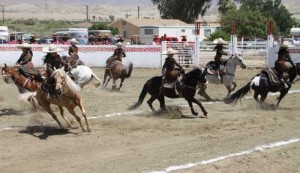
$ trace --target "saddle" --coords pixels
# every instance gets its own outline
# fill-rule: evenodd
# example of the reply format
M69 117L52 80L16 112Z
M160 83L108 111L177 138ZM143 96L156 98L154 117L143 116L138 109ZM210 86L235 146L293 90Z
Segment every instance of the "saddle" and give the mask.
M180 77L181 79L182 73L181 69L175 68L177 69L175 69L171 71L166 71L164 78L162 82L163 84L163 88L165 89L174 90L177 95L182 95L183 86Z
M282 85L282 81L280 80L278 76L278 72L273 68L267 68L263 70L262 69L262 73L263 73L267 75L270 83L270 85L275 86L277 86Z
M219 65L219 69L216 63L214 62L216 61L211 61L206 64L207 73L210 74L214 75L218 75L218 71L220 75L226 74L225 73L225 68L226 62L223 62L223 63Z
M30 68L25 67L27 66L20 66L18 69L20 73L21 74L27 78L30 78L35 80L39 82L42 82L44 80L40 72L36 69Z

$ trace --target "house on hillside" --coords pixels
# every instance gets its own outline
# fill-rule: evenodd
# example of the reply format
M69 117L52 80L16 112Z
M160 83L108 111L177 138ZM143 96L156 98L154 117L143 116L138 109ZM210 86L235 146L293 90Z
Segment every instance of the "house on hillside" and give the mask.
M166 37L175 38L180 41L182 36L186 34L188 41L195 41L195 24L188 24L184 22L177 19L125 19L121 19L114 22L109 25L117 28L122 36L123 36L125 40L131 40L131 42L143 44L150 44L152 41L154 36L156 35L159 37L166 35ZM220 24L215 23L213 26L208 23L200 27L200 39L203 40L221 26Z

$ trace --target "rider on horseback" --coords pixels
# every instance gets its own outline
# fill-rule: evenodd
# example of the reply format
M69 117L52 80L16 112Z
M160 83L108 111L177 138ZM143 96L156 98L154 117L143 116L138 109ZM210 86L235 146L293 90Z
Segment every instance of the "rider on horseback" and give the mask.
M181 83L179 79L178 79L181 73L184 74L184 70L182 66L178 63L177 64L176 60L172 57L175 56L173 55L178 53L179 52L171 48L169 48L166 53L162 53L168 56L166 58L162 69L163 85L167 83L174 83L175 81L175 87L174 85L175 92L181 89L180 88ZM176 70L175 67L176 65L180 70L181 71ZM181 93L180 91L179 93Z
M22 75L27 76L25 77L31 76L35 79L39 81L43 81L42 75L41 75L39 71L34 69L34 64L33 66L32 59L33 53L31 49L31 45L28 44L28 43L24 43L21 45L17 46L18 49L22 49L22 53L18 60L17 61L15 65L17 67L19 67L19 71Z
M78 47L75 45L79 43L75 38L73 38L67 41L71 42L70 43L68 54L71 55L67 58L69 59L67 60L69 64L70 64L72 68L76 68L78 64L79 65L84 65L84 64L79 58L78 51Z
M223 51L224 47L223 45L227 43L221 38L218 39L213 41L215 42L213 43L217 43L217 45L215 46L213 50L216 51L216 56L215 54L214 60L216 65L215 69L217 73L219 80L221 79L220 75L220 71L223 71L224 67L223 63L226 61L226 60L222 58L222 55L228 55L228 53Z
M284 41L279 49L278 53L278 57L276 61L275 60L275 65L274 69L277 71L277 75L280 80L284 85L285 88L288 88L288 84L289 82L284 76L285 74L290 68L295 67L295 63L292 60L289 54L289 50L288 49L289 43L286 41ZM288 63L290 64L287 64Z
M58 69L66 65L67 64L63 61L58 53L59 52L63 51L63 49L56 46L57 45L51 44L48 46L43 48L42 51L46 53L47 53L44 60L44 64L46 64L46 73L47 77L44 84L43 88L48 91L48 97L50 100L51 94L55 94L55 87L54 89L55 84L53 80L53 79L50 78L51 75L55 69Z
M110 68L108 67L110 66L112 62L117 61L115 60L122 62L122 58L126 57L126 55L124 49L122 48L123 44L120 42L119 42L115 45L117 45L117 47L114 51L113 55L109 58L107 59L106 64L106 68Z

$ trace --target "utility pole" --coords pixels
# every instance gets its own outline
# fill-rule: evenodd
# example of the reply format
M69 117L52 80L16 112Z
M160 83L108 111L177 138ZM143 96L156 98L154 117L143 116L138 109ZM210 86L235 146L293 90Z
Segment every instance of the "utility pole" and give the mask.
M140 6L138 6L138 20L140 17Z
M88 22L89 21L88 14L88 5L86 5L86 21Z
M4 23L5 20L4 19L4 5L1 5L2 9L2 23L4 26L5 21Z

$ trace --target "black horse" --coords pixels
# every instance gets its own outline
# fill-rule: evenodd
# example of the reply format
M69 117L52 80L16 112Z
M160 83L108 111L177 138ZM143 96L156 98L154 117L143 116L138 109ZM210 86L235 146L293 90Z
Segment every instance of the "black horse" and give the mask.
M131 110L138 108L142 103L148 92L151 96L151 97L147 102L149 106L153 112L156 112L152 105L153 102L157 99L159 100L161 109L166 110L164 96L171 98L180 98L176 94L174 89L170 89L164 88L162 90L162 76L155 76L150 79L145 83L143 88L141 92L137 103L129 108ZM198 68L196 68L184 75L181 81L182 81L182 93L183 97L187 100L190 107L193 115L198 115L198 114L194 109L192 103L196 103L201 109L205 117L206 115L207 117L207 112L200 102L194 98L196 91L197 82L206 83L205 72Z
M237 91L233 94L224 99L225 104L231 104L234 106L237 102L239 100L245 96L252 88L254 91L254 99L261 105L262 105L266 98L268 94L268 92L280 92L280 94L277 101L276 108L278 108L280 102L288 92L291 87L291 83L293 82L297 75L299 75L300 77L300 63L296 63L294 67L291 68L288 72L288 73L289 82L285 83L288 85L285 88L283 84L276 85L272 85L270 84L269 75L263 71L252 78L252 80L243 87ZM259 98L258 96L260 96L260 100Z

